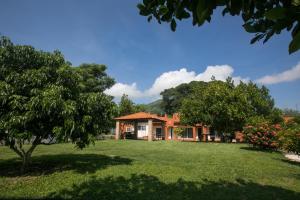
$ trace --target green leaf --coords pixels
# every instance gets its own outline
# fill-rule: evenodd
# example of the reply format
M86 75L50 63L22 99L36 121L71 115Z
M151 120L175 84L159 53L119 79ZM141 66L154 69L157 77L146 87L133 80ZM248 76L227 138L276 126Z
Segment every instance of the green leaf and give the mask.
M225 16L225 14L229 12L229 9L226 7L225 7L222 12L222 15Z
M176 30L176 26L177 26L175 19L172 19L171 24L171 30L174 31Z
M166 6L161 6L159 9L159 14L162 15L166 14L169 10Z
M206 0L199 0L197 6L197 13L198 25L202 25L205 21L208 11L206 4Z
M265 17L270 20L276 20L280 19L285 18L286 14L286 9L284 8L276 7L278 8L274 8L270 10L265 13Z
M253 27L249 21L247 24L246 22L243 26L246 31L250 33L256 33L257 32L255 28L254 29L254 25Z
M187 12L183 10L183 13L182 11L181 17L185 19L190 17L190 14Z
M291 4L292 2L292 5L296 6L300 6L300 0L292 0Z
M252 38L250 43L252 44L258 41L263 38L263 34L260 34L256 35L253 39Z
M272 30L270 31L266 34L266 36L264 40L263 43L267 42L274 34L274 31Z
M300 31L298 31L298 32L293 38L293 39L289 45L289 54L291 54L295 52L300 49Z

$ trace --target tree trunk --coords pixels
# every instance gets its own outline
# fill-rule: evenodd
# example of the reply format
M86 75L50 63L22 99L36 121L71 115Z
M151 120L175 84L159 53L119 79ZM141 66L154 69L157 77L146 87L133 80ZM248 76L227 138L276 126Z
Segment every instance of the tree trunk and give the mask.
M23 174L27 171L29 166L31 163L31 157L32 153L37 146L41 142L40 138L36 137L34 141L33 142L32 146L29 148L27 152L22 147L22 142L17 143L17 146L15 142L13 142L10 146L10 148L21 157L22 161L21 173Z
M28 170L28 166L31 164L31 153L27 152L24 156L23 154L22 161L21 173L23 174Z

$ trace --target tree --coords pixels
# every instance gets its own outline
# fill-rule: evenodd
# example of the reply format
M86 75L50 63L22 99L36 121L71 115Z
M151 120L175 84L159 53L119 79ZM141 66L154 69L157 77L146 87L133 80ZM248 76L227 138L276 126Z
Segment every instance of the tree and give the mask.
M268 117L267 115L267 118L270 122L272 124L280 124L284 122L283 115L282 111L278 108L274 108L269 115Z
M263 87L260 88L251 82L247 84L242 82L239 85L235 86L231 78L228 78L226 82L213 80L204 87L195 87L190 95L183 100L180 112L183 123L192 124L203 123L212 127L218 132L232 135L236 131L242 131L247 119L252 116L268 116L273 112L274 106L273 100L269 94L267 88Z
M292 123L287 126L281 131L279 132L278 136L278 140L281 148L286 151L295 153L296 154L300 155L300 124L294 123Z
M216 131L221 132L230 133L237 129L241 129L239 121L240 119L245 118L245 114L241 108L242 101L233 93L233 85L220 81L211 81L204 90L196 88L190 97L184 99L180 112L181 116L183 122L189 124L194 124L203 122L204 124L212 126Z
M123 94L120 101L119 106L119 115L121 116L128 115L136 112L135 104L129 99L128 95L124 94Z
M134 111L135 109L135 112L147 112L147 105L143 104L136 104L135 107Z
M56 51L52 53L35 50L32 46L14 45L7 37L1 37L0 42L0 140L4 141L6 145L21 157L22 161L22 172L25 171L30 163L32 153L37 146L41 144L49 143L48 141L54 138L57 142L71 140L77 147L82 148L94 141L95 136L108 128L108 124L111 120L115 111L114 104L111 97L102 92L113 84L113 80L105 73L106 67L98 65L83 65L78 68L71 67L60 52Z
M270 39L275 34L280 34L285 29L290 32L291 30L292 40L289 45L289 52L290 54L300 49L300 0L261 0L257 1L251 0L246 0L242 1L236 0L162 0L143 0L143 3L138 4L139 13L143 16L148 16L148 22L154 17L159 23L164 22L170 23L172 31L176 30L177 23L176 20L183 20L191 17L193 25L201 26L206 22L204 21L210 22L214 11L217 7L222 7L223 11L222 12L223 16L228 13L232 16L241 15L244 22L243 28L250 33L255 33L255 37L251 40L251 44L262 39L264 43Z
M201 81L191 81L193 82L181 84L178 86L174 88L167 89L162 92L161 93L162 97L162 101L161 105L164 111L168 114L172 114L178 112L181 106L181 104L184 98L185 98L192 92L193 88L198 87L199 87L199 90L201 90L201 88L206 86L206 83Z

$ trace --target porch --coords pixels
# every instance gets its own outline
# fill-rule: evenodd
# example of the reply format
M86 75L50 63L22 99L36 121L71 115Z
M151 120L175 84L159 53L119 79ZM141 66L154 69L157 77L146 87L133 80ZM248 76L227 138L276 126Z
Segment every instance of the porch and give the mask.
M130 115L120 117L116 118L116 132L115 137L117 140L120 139L132 138L133 139L142 139L150 141L157 140L165 140L168 136L166 121L165 117L159 117L159 116L148 113L140 112L142 113L137 113Z

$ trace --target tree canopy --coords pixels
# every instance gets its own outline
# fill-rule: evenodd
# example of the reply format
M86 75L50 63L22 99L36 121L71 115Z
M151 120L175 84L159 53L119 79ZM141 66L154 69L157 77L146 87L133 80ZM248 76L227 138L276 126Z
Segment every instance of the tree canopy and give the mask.
M223 133L234 133L234 131L242 130L248 118L254 116L258 116L269 117L273 119L276 117L280 117L280 115L274 107L274 101L270 95L268 89L265 87L259 87L255 84L251 82L247 83L240 82L240 85L235 86L231 78L228 78L226 82L213 80L204 86L198 85L192 88L192 92L182 100L179 112L183 123L190 124L204 123L205 124L213 127L217 131Z
M135 105L132 100L129 99L128 95L124 94L123 94L119 103L119 115L121 116L128 115L134 113L135 113L136 109L135 110Z
M202 26L206 21L210 23L214 10L218 7L223 8L222 15L230 14L232 16L241 15L244 22L243 26L246 32L256 34L251 41L251 44L263 39L264 44L275 34L279 34L284 30L291 31L292 40L289 45L289 54L299 50L300 46L300 0L240 0L143 0L143 2L138 5L140 15L147 16L149 21L154 17L159 23L163 22L170 23L172 31L176 31L177 20L184 20L192 17L192 24L195 26Z
M118 107L118 114L119 116L123 116L131 114L138 112L150 112L150 108L149 105L145 104L136 104L130 99L128 95L124 94L123 94L120 100Z
M66 61L61 53L55 50L53 53L39 51L31 46L23 45L14 45L7 37L1 37L0 44L0 139L23 159L23 171L30 162L31 155L37 145L42 144L54 138L57 141L72 141L77 147L82 148L94 141L94 137L101 132L106 131L116 109L111 97L104 94L103 91L113 85L114 81L105 72L106 68L104 65L90 64L84 64L78 67L73 67ZM23 145L28 143L32 144L28 148Z
M185 98L192 92L194 87L206 87L204 86L208 83L201 81L191 81L193 82L181 84L178 86L174 88L167 89L162 92L161 93L162 99L161 106L166 113L168 114L172 114L178 112L181 106L181 104L184 98Z

